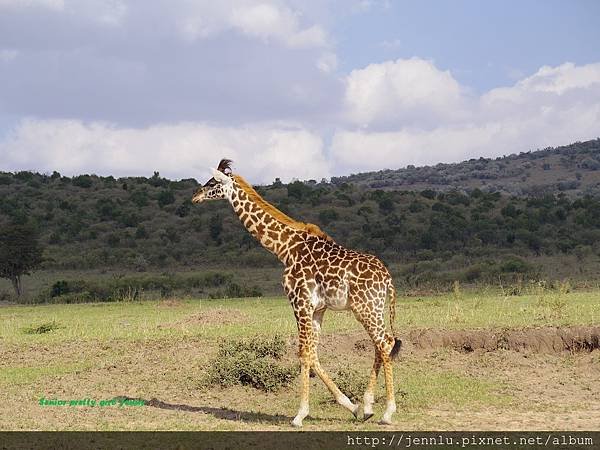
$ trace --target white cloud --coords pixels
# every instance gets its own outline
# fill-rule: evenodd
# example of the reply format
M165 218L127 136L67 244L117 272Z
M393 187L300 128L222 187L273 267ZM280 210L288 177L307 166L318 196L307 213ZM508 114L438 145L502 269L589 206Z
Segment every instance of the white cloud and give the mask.
M391 40L384 40L379 43L379 46L387 50L396 50L402 47L402 41L399 39L393 39Z
M203 180L209 167L214 167L222 157L233 158L237 171L251 181L268 183L279 177L283 180L329 177L329 169L323 154L323 144L320 137L301 127L283 124L252 124L241 127L216 127L201 123L184 123L173 125L158 125L142 129L120 128L110 124L97 122L87 123L76 120L44 120L28 119L23 121L4 142L0 142L1 170L20 170L29 169L49 172L57 170L65 174L93 173L118 176L133 175L149 176L156 170L171 178L184 178L193 177Z
M363 69L353 70L347 78L345 99L348 121L366 128L388 128L398 124L411 125L417 122L422 125L427 124L431 125L443 120L453 120L462 114L466 98L459 84L448 71L439 71L431 61L415 58L384 62L380 64L372 64Z
M380 65L373 65L350 75L346 95L354 100L349 106L351 119L356 123L361 116L370 127L377 127L383 120L387 129L373 131L363 128L338 130L332 139L331 154L338 173L361 170L402 167L408 164L435 164L439 162L454 162L478 156L495 156L600 137L600 64L577 66L569 63L554 67L543 67L533 75L518 82L512 87L494 89L477 98L468 97L456 82L448 79L449 74L438 70L431 63L413 65L410 83L415 87L417 94L394 88L393 84L398 78L395 74L405 63L390 62ZM426 97L427 88L438 99L431 102ZM460 111L456 118L450 115L456 106ZM389 99L384 98L385 86L389 86ZM412 117L412 121L405 121L405 113ZM415 113L416 103L420 108ZM394 112L395 108L403 111Z
M127 5L121 0L70 0L66 8L68 12L76 16L82 16L104 25L115 26L122 23L128 11Z
M54 10L63 10L65 5L64 0L0 0L0 9L31 9L40 8Z
M344 0L344 5L348 4L351 12L356 14L360 14L367 13L374 10L386 10L390 9L391 5L390 0L356 0L352 1Z
M562 95L573 89L585 89L592 88L600 83L600 63L591 64L580 66L576 66L572 63L565 63L556 67L543 66L533 75L517 82L514 87L497 88L490 91L482 98L486 103L491 104L504 101L515 102L522 102L524 96L530 95L534 93L542 93Z
M1 50L0 51L0 62L9 62L13 60L18 56L19 52L18 50L10 49L3 49Z
M317 25L312 26L289 35L286 39L287 45L292 48L302 49L305 48L315 48L326 47L328 44L328 39L326 33L321 26Z
M4 9L10 11L45 11L66 14L75 17L84 18L92 21L109 25L115 25L121 22L125 15L127 10L126 6L122 0L0 0L0 10Z
M317 62L317 68L321 71L325 73L330 73L336 70L338 63L337 58L335 54L330 52L326 52L321 55Z
M311 12L314 6L288 0L154 0L150 2L115 0L64 0L64 9L60 11L37 10L33 12L0 11L0 34L6 34L8 50L19 52L17 58L10 59L12 53L0 53L0 114L22 117L53 118L79 118L87 120L101 120L127 126L144 126L156 123L178 123L182 121L232 123L252 123L273 120L302 121L313 114L332 115L338 107L343 86L336 73L337 59L321 20L322 14ZM44 33L38 32L42 23Z
M192 40L208 38L232 30L237 31L247 36L260 39L266 42L273 40L291 48L319 48L328 46L326 33L321 26L315 24L303 27L301 23L301 13L278 1L272 0L228 0L219 2L202 2L188 3L189 7L184 16L179 20L181 31L186 38Z

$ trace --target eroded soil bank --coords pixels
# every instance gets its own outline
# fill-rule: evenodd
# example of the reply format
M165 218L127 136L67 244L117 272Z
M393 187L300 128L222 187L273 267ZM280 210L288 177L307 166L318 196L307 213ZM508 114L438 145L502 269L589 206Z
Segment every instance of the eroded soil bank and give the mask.
M538 353L551 353L591 351L600 348L600 326L575 326L573 327L553 327L495 330L416 330L408 334L408 338L416 349L427 349L441 347L448 347L465 352L470 352L480 349L487 351L501 350L526 351Z
M431 350L439 348L449 348L466 353L477 351L511 350L519 352L547 353L578 352L590 352L600 348L600 326L574 326L570 327L548 327L513 329L496 329L454 330L422 329L412 330L405 333L399 333L403 341L403 349L422 350ZM357 334L352 337L354 350L363 351L371 351L373 347L371 341L362 334ZM323 345L339 346L341 342L337 338L335 343L324 339Z

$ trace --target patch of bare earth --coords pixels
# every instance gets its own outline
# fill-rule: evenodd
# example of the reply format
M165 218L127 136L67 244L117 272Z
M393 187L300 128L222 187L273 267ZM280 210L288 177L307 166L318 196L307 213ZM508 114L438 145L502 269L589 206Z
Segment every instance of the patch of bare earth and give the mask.
M428 410L427 414L437 421L439 429L449 430L463 428L474 428L484 430L532 430L537 429L558 430L562 429L581 430L599 430L600 420L600 351L570 353L535 353L500 350L492 352L478 352L466 353L450 350L443 354L438 354L434 351L421 351L413 354L408 358L435 357L436 365L442 369L464 374L469 377L493 380L498 384L497 391L510 397L510 403L505 406L487 406L456 408L439 406Z
M174 322L159 325L158 328L173 328L186 327L200 325L227 325L243 323L249 320L249 316L241 311L230 308L212 308L201 312L192 314Z
M157 302L157 307L162 308L171 308L180 307L184 305L184 303L181 299L173 298L164 298L166 299L162 299Z
M31 382L5 386L3 407L11 414L0 415L0 429L59 430L136 430L290 430L289 422L297 407L297 385L272 394L240 386L225 389L203 384L208 365L217 352L219 343L193 336L182 339L60 343L56 344L0 346L0 367L17 367L85 362L85 367L62 374L41 377ZM396 363L398 383L402 374L413 370L456 374L466 380L485 380L494 384L493 391L507 400L494 404L476 403L460 406L432 399L423 407L397 411L396 427L408 430L444 430L467 429L491 430L564 429L598 429L600 420L600 350L590 350L597 334L598 327L572 327L559 329L549 328L497 331L488 330L454 331L419 330L406 332L402 337L405 344ZM321 337L320 356L326 370L335 375L337 369L350 366L363 370L367 379L373 355L372 344L364 332L347 334L326 334ZM380 429L376 422L358 422L333 402L320 403L317 398L330 395L320 381L315 377L312 381L311 416L304 422L307 430L351 429L358 430ZM109 399L121 396L149 401L145 407L41 407L39 401L40 396L63 399ZM222 323L226 314L229 320L245 320L245 313L214 309L187 317L188 323ZM288 358L295 358L297 344L291 339ZM383 394L383 380L379 377L378 398ZM376 406L379 416L384 402L379 401ZM418 383L410 389L421 389Z

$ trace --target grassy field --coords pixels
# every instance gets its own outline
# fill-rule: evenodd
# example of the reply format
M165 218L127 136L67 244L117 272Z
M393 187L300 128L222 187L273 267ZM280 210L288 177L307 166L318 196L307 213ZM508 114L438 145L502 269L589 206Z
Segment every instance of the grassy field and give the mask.
M12 306L0 307L0 390L4 393L0 429L55 430L155 430L287 430L297 407L297 382L271 393L244 386L220 387L207 381L220 343L280 335L287 344L285 363L295 365L296 327L291 309L283 297L221 300L169 300L141 302L68 305ZM397 428L410 429L597 429L600 422L600 351L542 353L507 350L463 352L444 347L421 349L411 345L410 334L427 328L439 331L526 329L544 327L595 326L600 325L600 293L533 288L524 296L507 296L494 292L462 292L458 289L445 296L399 298L396 328L407 343L395 365L398 403ZM373 354L365 340L367 336L351 314L343 312L326 313L319 355L324 367L345 387L357 382L350 376L358 372L366 381ZM332 401L320 380L312 379L311 416L304 421L306 430L350 429L355 430L380 429L376 422L359 422ZM151 406L108 404L101 406L42 406L39 398L70 400L109 400L119 398L145 399ZM382 412L383 380L380 376L376 420Z

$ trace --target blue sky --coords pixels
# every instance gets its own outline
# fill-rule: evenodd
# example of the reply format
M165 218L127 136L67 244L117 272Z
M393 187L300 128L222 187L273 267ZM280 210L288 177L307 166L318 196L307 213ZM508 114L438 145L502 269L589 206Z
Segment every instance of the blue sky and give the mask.
M381 3L360 14L346 14L333 26L340 57L340 69L346 72L375 62L415 56L434 60L439 68L450 70L457 80L479 92L500 86L511 85L520 77L534 72L543 65L555 66L567 61L584 64L600 61L600 2L595 0L577 1L544 0L498 1L460 1L444 0L440 1L393 1Z
M370 170L457 161L480 156L496 156L600 137L600 3L596 1L540 1L220 0L0 0L0 170L31 170L72 174L151 175L155 169L172 178L203 178L222 156L234 159L237 171L257 183L275 179L313 179Z

